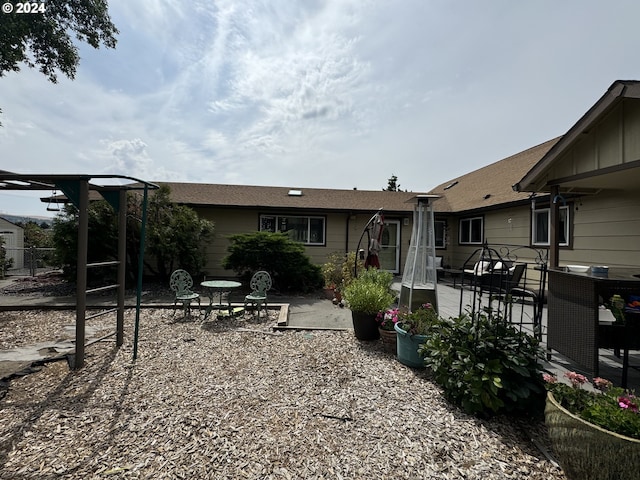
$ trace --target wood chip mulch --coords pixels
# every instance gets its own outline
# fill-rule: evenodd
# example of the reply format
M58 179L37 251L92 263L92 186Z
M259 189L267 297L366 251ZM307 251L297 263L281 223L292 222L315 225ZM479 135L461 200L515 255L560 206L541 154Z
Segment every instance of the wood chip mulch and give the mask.
M85 368L72 372L65 361L46 363L35 373L11 379L0 403L0 479L243 479L523 479L558 480L566 478L537 446L544 442L544 425L508 418L476 419L451 406L425 372L404 367L377 342L359 343L351 332L307 331L272 332L273 318L255 319L251 316L220 320L182 319L168 310L146 309L141 311L138 358L132 360L135 311L127 311L125 345L117 349L112 338L87 347ZM74 312L0 313L1 349L17 343L38 343L43 335L63 335L65 325L74 325ZM110 327L101 316L105 331Z

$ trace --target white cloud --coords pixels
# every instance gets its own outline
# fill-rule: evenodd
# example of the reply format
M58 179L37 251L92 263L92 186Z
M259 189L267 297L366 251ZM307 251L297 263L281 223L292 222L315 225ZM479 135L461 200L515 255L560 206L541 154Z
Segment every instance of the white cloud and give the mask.
M640 70L634 61L640 42L634 33L640 5L630 0L616 0L605 5L597 0L458 2L427 0L345 2L341 0L235 0L176 2L164 0L135 1L113 0L109 4L113 20L121 32L116 50L81 48L82 59L76 80L50 85L39 72L27 69L1 78L0 148L3 152L2 168L28 172L106 173L127 174L157 181L177 180L348 188L382 188L393 172L405 188L421 190L564 133L595 102L615 79L640 79Z

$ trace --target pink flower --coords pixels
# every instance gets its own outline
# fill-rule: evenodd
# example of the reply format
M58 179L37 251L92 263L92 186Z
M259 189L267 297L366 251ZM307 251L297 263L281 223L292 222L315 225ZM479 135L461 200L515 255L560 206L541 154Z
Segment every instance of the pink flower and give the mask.
M621 408L630 410L631 411L635 413L638 413L638 405L632 402L630 397L622 396L618 398L618 404Z
M544 381L551 384L555 384L557 381L557 377L556 377L553 375L545 373L543 376Z
M575 372L565 372L564 376L569 379L571 383L574 388L579 388L584 384L588 382L587 378L583 375L579 374Z
M606 379L600 377L596 377L593 379L593 383L596 388L601 391L605 391L609 389L613 386L612 382Z

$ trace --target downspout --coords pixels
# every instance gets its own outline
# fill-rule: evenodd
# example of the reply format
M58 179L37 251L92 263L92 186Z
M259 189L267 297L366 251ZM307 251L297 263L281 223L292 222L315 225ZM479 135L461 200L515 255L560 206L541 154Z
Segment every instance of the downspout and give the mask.
M551 202L550 207L550 243L549 268L553 269L558 268L559 260L559 211L560 205L556 200L559 195L559 186L556 185L551 186L550 195Z
M346 225L345 246L345 254L348 254L349 250L349 236L350 222L351 212L347 212Z

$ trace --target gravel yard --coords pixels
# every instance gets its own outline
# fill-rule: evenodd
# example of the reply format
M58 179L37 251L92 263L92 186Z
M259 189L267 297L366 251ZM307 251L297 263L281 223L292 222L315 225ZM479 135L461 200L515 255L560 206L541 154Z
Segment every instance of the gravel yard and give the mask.
M70 371L65 361L49 362L34 373L13 379L0 395L0 479L60 479L135 478L156 479L319 478L344 479L565 479L563 474L535 445L546 445L544 426L505 418L482 420L467 415L448 404L426 373L409 369L384 352L380 343L358 343L352 332L308 331L271 332L272 320L246 318L206 321L184 321L167 310L143 309L141 315L138 360L132 361L134 310L127 311L125 345L117 350L112 338L87 347L86 366L79 371ZM42 341L42 335L65 335L65 327L75 323L74 312L0 312L1 348Z

